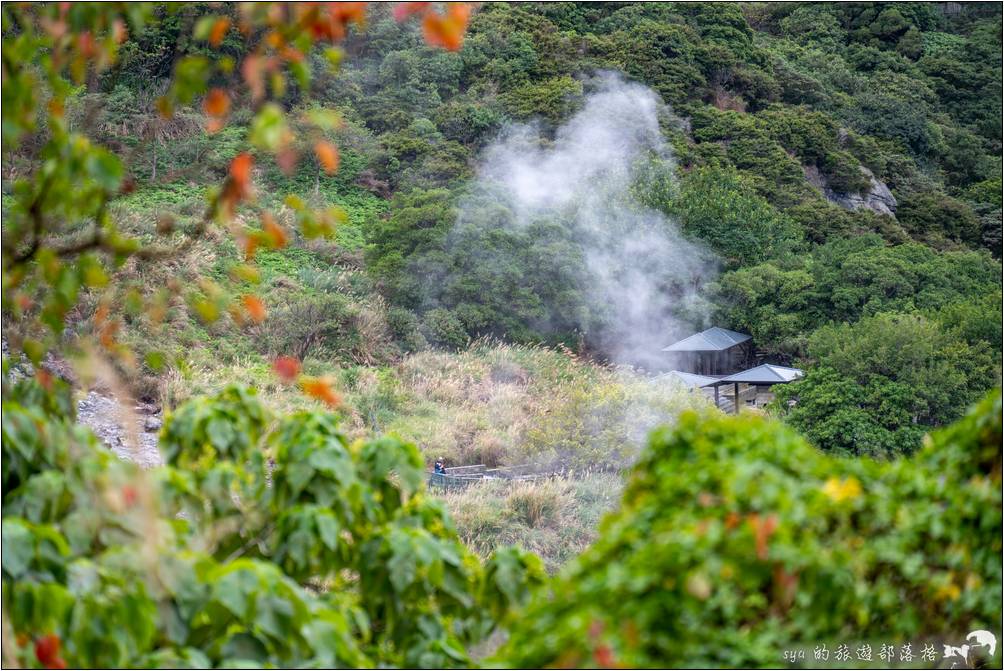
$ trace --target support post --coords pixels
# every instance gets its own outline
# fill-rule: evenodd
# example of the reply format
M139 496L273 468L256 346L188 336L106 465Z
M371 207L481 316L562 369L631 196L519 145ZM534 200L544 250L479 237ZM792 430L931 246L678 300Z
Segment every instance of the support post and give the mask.
M719 397L719 385L716 384L714 387L714 397L716 408L720 408Z
M734 414L739 414L739 383L735 381L734 386Z

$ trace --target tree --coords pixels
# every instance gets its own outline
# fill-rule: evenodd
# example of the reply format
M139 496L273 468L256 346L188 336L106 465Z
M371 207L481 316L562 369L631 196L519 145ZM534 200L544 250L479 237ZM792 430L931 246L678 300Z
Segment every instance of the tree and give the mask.
M671 211L679 216L685 232L705 241L732 266L753 264L770 258L796 242L796 233L791 222L771 207L767 201L755 194L747 183L742 180L736 172L721 169L703 168L690 173L683 182L679 197L672 202Z
M803 380L778 388L778 406L788 422L799 429L820 449L859 455L893 456L917 450L919 438L929 427L944 425L954 420L991 385L1000 373L1000 358L986 341L967 343L954 332L935 321L916 314L880 313L851 324L831 325L818 329L808 338L807 351L812 363Z

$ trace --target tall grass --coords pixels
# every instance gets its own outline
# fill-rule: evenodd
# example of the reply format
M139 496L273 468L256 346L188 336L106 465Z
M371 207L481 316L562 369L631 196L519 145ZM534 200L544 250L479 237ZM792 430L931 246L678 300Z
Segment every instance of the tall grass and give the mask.
M563 477L524 482L487 481L442 495L462 539L469 548L482 557L488 557L498 546L517 545L540 555L549 571L554 573L567 561L581 552L595 539L599 521L605 513L613 509L620 496L623 481L615 474L594 473L579 477Z

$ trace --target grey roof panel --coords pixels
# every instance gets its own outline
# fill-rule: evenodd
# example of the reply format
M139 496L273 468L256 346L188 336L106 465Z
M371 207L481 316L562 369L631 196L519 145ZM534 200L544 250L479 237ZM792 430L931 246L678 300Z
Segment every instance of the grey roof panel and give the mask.
M695 334L666 347L662 351L677 352L723 351L751 339L749 335L717 327L712 327L702 332Z
M804 376L804 372L799 369L779 366L771 364L764 364L720 379L719 382L724 383L769 384L785 383L793 381Z
M659 376L660 378L673 377L679 380L688 386L693 387L704 387L712 384L718 382L718 378L714 377L695 374L682 371L674 371L667 372L665 375Z

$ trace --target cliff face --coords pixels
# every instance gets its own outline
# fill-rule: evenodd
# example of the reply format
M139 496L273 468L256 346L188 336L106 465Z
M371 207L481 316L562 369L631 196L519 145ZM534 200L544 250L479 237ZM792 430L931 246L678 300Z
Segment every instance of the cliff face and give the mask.
M856 210L867 208L879 214L883 214L895 217L897 201L887 186L875 177L871 171L862 166L861 170L867 177L869 181L869 187L866 191L859 193L839 193L830 188L828 181L815 166L804 167L807 180L814 186L820 190L826 199L848 210Z

